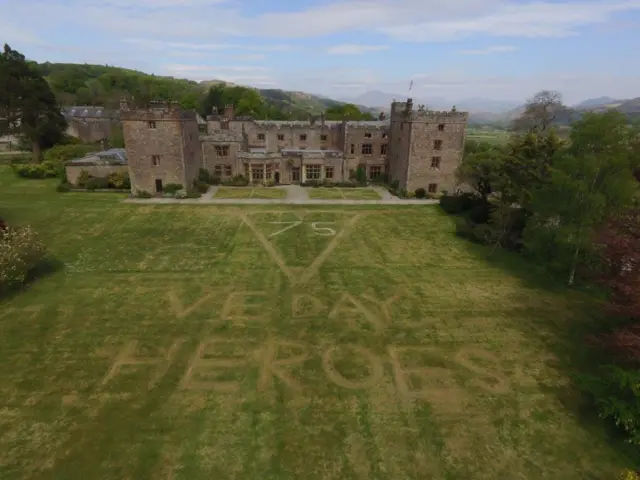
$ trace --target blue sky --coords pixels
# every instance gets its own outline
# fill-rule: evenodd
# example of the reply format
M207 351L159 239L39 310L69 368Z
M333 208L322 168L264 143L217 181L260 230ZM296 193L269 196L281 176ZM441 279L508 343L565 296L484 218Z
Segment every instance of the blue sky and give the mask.
M413 96L418 98L441 97L454 100L476 97L505 100L521 100L544 88L561 90L568 104L603 95L628 98L640 96L640 0L557 0L537 1L509 0L183 0L0 0L0 39L37 61L98 63L128 67L152 73L202 80L215 78L265 88L273 87L305 91L340 98L352 97L373 89L406 95L410 79L414 80Z

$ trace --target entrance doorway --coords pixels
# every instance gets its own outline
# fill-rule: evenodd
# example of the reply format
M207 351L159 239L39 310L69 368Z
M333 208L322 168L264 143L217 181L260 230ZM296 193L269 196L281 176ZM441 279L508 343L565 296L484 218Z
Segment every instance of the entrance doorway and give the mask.
M275 183L278 184L280 183L280 172L275 172L274 177Z
M155 182L156 192L160 193L161 192L163 191L163 184L161 179L156 179Z

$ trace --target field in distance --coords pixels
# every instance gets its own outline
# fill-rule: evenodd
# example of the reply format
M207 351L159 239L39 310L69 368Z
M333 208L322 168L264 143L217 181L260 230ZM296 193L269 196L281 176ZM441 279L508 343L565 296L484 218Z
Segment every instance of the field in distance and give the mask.
M487 259L487 250L455 237L453 222L435 206L365 207L222 207L210 205L149 205L120 203L125 194L55 193L56 181L16 179L8 167L0 167L0 214L9 224L32 223L63 267L19 294L0 301L0 479L17 479L311 479L610 479L631 463L598 420L579 416L580 398L573 391L567 374L577 357L575 338L597 310L589 297L552 286L514 256L498 252Z

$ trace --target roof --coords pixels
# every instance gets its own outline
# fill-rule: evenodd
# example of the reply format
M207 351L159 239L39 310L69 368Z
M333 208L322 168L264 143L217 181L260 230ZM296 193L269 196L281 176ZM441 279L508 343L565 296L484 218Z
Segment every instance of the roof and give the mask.
M62 112L65 117L70 118L112 118L117 116L117 111L106 109L100 106L69 106L65 107L62 107Z
M127 165L126 149L116 148L105 150L105 151L91 153L84 157L67 161L66 165L70 166L93 165Z

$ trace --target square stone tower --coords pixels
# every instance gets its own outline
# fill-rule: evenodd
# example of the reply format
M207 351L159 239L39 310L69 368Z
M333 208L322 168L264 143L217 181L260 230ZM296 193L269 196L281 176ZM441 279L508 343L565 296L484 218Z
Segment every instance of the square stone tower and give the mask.
M128 161L132 192L145 191L151 193L158 193L163 191L164 186L171 183L180 184L186 188L190 188L200 169L203 165L196 111L183 111L176 102L152 102L148 108L130 108L125 100L121 104L121 118Z
M400 186L410 192L423 187L427 192L436 193L444 191L453 192L457 186L455 172L463 157L466 126L468 118L468 112L456 112L455 107L450 111L431 111L421 106L415 109L411 98L405 102L392 102L391 113L390 138L388 150L390 181L398 180Z

